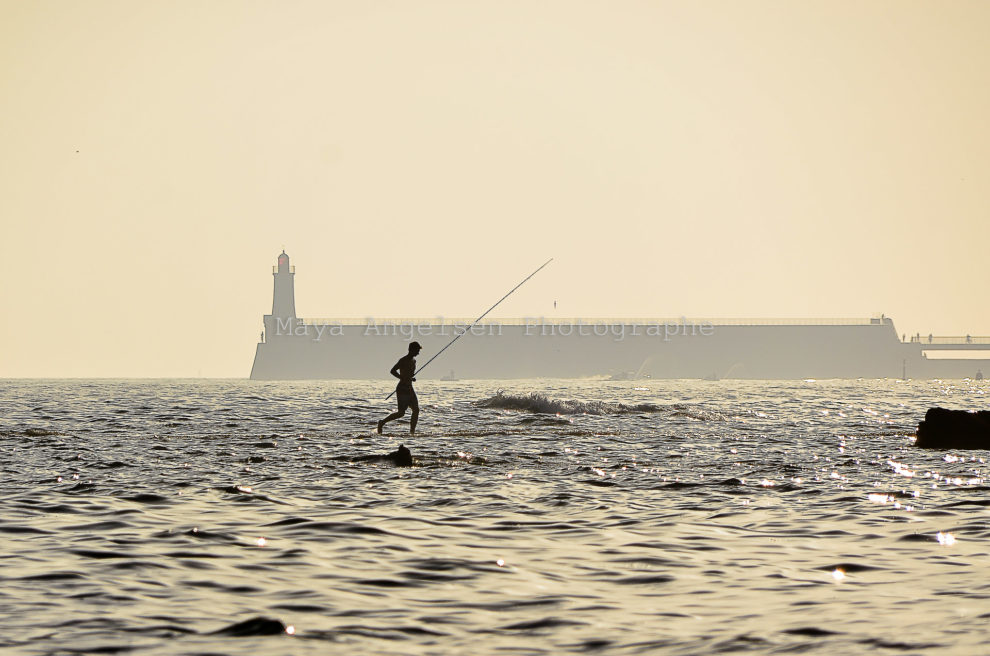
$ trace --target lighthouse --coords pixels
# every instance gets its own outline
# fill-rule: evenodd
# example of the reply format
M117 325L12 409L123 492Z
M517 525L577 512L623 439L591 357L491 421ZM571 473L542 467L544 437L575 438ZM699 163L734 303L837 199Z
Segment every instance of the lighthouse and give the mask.
M288 255L284 251L277 257L277 266L273 267L274 286L272 316L278 319L296 319L296 314L294 300L294 267L290 267Z
M306 334L306 328L300 324L296 316L294 297L294 268L290 264L289 257L284 250L277 258L277 263L273 268L274 286L272 312L263 316L263 328L259 341L256 346L255 360L250 375L251 379L275 379L278 375L272 371L273 362L276 366L284 355L279 350L291 345L293 336Z
M266 342L293 334L297 320L294 299L294 267L290 266L289 257L284 251L277 257L277 265L273 266L274 285L272 310L271 314L264 315L263 322L264 326L259 347Z

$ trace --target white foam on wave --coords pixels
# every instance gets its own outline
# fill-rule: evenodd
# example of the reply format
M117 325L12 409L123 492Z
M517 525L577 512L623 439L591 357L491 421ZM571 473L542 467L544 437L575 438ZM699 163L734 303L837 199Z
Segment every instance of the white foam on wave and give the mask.
M533 393L522 395L505 394L500 390L495 396L475 402L475 406L484 408L523 411L536 413L565 415L570 414L608 415L636 413L651 413L664 411L663 407L650 403L630 405L620 403L595 400L591 401L584 401L569 399L552 399L541 393Z

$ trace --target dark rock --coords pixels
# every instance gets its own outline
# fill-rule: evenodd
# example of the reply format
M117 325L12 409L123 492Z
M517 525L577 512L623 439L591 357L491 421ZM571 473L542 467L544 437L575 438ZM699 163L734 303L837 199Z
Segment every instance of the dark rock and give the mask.
M412 465L412 459L411 452L401 443L397 450L388 454L386 457L393 462L396 466L403 467L408 467Z
M990 449L990 411L972 412L935 407L927 410L924 420L919 423L915 445L920 448L939 449Z
M261 636L282 634L286 632L286 626L278 620L262 617L255 617L213 632L214 635L223 635L235 637Z
M352 461L359 462L386 463L399 467L408 467L412 466L412 458L410 450L403 445L401 443L397 450L387 454L381 455L368 455L355 457Z

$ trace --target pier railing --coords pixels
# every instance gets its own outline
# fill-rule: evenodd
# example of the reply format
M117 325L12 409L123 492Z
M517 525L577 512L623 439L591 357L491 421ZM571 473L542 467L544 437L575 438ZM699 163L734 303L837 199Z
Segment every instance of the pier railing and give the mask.
M916 335L909 338L907 342L914 343L920 343L923 347L927 345L968 345L975 344L990 345L990 336L972 336L968 335L962 336L920 336Z

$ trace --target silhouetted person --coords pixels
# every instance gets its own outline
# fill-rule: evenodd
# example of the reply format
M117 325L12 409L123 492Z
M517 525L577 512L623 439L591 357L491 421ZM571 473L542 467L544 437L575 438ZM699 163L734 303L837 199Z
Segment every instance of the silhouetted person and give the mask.
M928 342L931 344L933 341L933 335L930 333L928 336Z
M389 372L400 380L396 387L397 411L378 422L376 431L381 434L386 423L404 416L406 409L411 407L412 411L410 422L410 434L414 434L418 420L419 412L418 400L412 384L415 380L416 362L415 357L422 351L419 343L414 341L408 345L408 354L399 359Z

